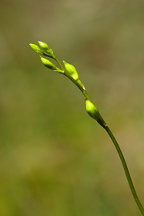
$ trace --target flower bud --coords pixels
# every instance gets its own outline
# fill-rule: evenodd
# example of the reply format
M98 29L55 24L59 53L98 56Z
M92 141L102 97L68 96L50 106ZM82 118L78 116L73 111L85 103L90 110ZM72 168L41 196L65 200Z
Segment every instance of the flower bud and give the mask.
M46 50L48 50L49 47L47 43L40 41L38 41L39 46L43 49Z
M32 49L34 51L39 54L43 54L43 52L41 51L40 47L35 44L30 43L29 45Z
M38 43L40 47L41 49L42 47L42 49L45 53L42 53L45 55L46 54L46 56L50 57L54 59L55 59L55 55L52 49L50 48L49 47L47 43L40 41L38 41Z
M48 68L53 70L57 70L58 69L52 62L45 58L41 57L40 56L42 64Z
M75 67L74 66L70 64L65 61L63 61L64 66L65 70L65 74L71 77L75 80L78 80L79 78L79 76L77 72Z
M106 124L99 112L95 105L89 100L88 99L84 102L86 103L86 110L89 115L93 118L103 127L105 127Z
M54 59L55 59L55 55L52 49L48 49L47 52L49 56L50 57Z

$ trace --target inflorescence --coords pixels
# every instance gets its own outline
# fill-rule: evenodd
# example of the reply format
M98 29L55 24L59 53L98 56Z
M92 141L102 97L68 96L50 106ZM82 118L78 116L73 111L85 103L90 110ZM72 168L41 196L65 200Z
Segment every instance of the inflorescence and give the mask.
M40 55L40 59L43 65L49 69L55 72L57 72L64 75L72 81L81 91L85 99L86 110L89 115L99 123L102 127L106 127L106 124L99 112L96 106L92 103L84 86L79 77L79 75L75 67L71 64L65 61L62 61L62 62L58 59L53 51L48 45L47 43L40 41L38 41L38 45L30 43L29 45L32 49L34 51L38 54ZM58 65L56 65L48 59L49 58L53 59L56 63Z

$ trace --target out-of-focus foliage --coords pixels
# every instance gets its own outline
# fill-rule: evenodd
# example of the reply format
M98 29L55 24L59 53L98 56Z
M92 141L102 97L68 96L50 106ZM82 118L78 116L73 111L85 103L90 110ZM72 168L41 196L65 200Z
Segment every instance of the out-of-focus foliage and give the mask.
M143 98L144 86L144 1L140 0L91 0L87 1L73 0L40 1L16 0L1 0L0 5L0 215L5 216L113 216L133 216L140 215L130 192L119 160L110 140L104 132L85 112L85 107L79 90L69 81L60 75L52 72L42 66L37 55L30 50L28 43L40 40L48 42L59 57L75 65L89 93L114 131L121 145L128 162L138 192L144 204L144 111L144 102Z

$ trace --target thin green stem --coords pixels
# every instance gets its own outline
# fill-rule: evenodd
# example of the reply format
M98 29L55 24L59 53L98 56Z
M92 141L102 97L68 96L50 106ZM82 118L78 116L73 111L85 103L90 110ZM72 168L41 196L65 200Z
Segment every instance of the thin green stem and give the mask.
M142 215L144 216L144 209L140 201L135 188L129 171L127 164L121 149L116 139L110 129L105 123L104 120L102 123L104 122L104 124L102 124L99 123L106 131L111 139L115 147L120 159L125 172L126 177L131 191L135 201ZM88 99L89 97L87 92L86 89L81 87L82 86L78 84L80 83L75 82L71 77L69 77L77 86L82 92L83 96L84 94L85 99Z
M110 129L105 123L103 120L101 125L99 121L99 123L106 131L111 139L115 147L121 161L122 165L123 166L126 177L131 191L135 201L142 215L144 216L144 209L140 201L135 188L129 171L127 164L121 149L116 139ZM72 77L67 75L68 78L80 89L82 93L85 98L85 99L89 99L88 93L87 92L84 86L81 82L79 79L79 81L75 81ZM61 64L58 59L55 59L60 66L61 66Z
M113 134L109 128L106 124L99 112L91 101L89 101L92 105L92 106L88 108L88 114L93 118L105 129L112 141L115 147L120 159L125 172L126 177L131 191L135 201L142 215L144 216L144 209L140 201L134 186L127 164L121 149L116 139ZM89 96L83 84L80 80L79 78L75 80L71 75L71 73L62 73L66 76L80 89L86 101L89 100ZM59 66L62 71L64 72L65 68L64 68L62 63L59 60L54 54L52 50L51 49L52 54L44 53L42 54L55 60ZM39 53L39 50L36 45L32 44L30 44L31 48L35 51ZM72 69L73 71L73 66Z
M63 67L61 63L58 59L59 58L55 57L55 61L56 61L60 68L61 69L63 70Z
M127 164L121 149L116 139L111 131L108 126L105 126L105 129L112 141L115 147L120 159L124 169L127 180L131 191L133 195L135 201L142 215L144 216L144 209L140 201L135 188L130 174L129 170L127 166Z
M67 77L79 88L83 95L85 99L89 99L89 97L87 92L84 86L80 80L76 80L78 81L74 80L71 76L66 75L66 77Z

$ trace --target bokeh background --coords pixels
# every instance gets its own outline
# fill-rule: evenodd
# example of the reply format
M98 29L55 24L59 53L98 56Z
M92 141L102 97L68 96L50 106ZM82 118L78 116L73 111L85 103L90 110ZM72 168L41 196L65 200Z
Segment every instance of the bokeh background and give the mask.
M138 0L57 0L53 1L23 0L0 0L0 7L0 216L119 216L140 216L139 212L128 187L121 164L112 143L103 129L85 113L84 102L80 91L68 80L60 75L48 70L42 66L37 55L28 47L28 43L40 40L48 43L54 50L59 58L74 64L79 72L81 79L86 86L92 100L95 101L105 119L111 127L120 143L129 167L140 198L144 204L144 93L144 0Z

